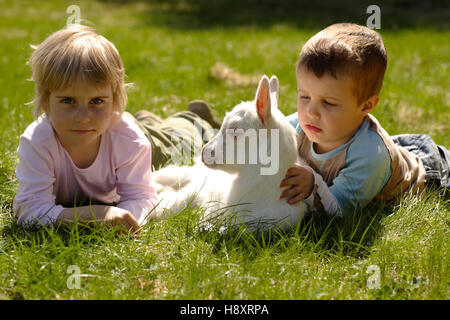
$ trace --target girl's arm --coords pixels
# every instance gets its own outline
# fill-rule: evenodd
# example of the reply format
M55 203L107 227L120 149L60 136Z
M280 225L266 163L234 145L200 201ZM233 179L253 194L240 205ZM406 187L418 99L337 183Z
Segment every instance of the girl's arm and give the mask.
M116 177L117 193L120 197L120 203L116 206L131 213L140 224L144 224L154 216L154 208L158 201L157 193L151 183L152 149L149 141L144 134L134 123L124 122L120 132L114 136L113 144L114 146L113 157L113 161L116 165Z
M94 205L92 206L86 206L74 208L66 208L61 211L56 221L58 224L69 225L76 223L94 225L100 223L104 226L122 226L135 233L140 227L138 222L130 212L123 209L112 206L100 205Z
M16 175L19 182L18 191L14 200L14 211L18 218L18 223L22 225L37 224L44 226L49 226L62 223L69 224L77 222L84 223L92 223L102 221L103 226L122 225L129 229L136 231L140 226L128 210L107 206L98 205L89 207L68 208L55 204L55 197L53 193L54 184L56 179L54 172L54 162L61 160L51 150L55 149L54 142L49 136L46 131L40 130L37 135L33 135L33 132L27 132L21 136L18 150L19 162L16 172Z

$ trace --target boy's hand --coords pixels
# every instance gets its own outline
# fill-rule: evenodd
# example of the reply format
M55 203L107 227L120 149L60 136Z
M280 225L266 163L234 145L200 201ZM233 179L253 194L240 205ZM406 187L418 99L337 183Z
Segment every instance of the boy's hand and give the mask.
M104 226L119 226L123 227L127 230L131 230L134 234L139 230L140 226L138 222L134 216L128 211L117 207L111 206L106 212L105 216L102 220ZM101 218L98 216L97 214L97 218Z
M288 203L292 205L297 203L302 200L308 198L312 191L313 187L314 180L314 176L312 172L312 169L306 166L302 166L297 164L290 168L289 168L286 174L285 179L282 180L280 187L288 186L291 187L283 191L280 198L289 198Z

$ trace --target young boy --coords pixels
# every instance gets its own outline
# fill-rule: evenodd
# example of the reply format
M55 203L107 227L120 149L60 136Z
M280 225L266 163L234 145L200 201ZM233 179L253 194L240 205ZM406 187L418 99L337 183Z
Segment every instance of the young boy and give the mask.
M421 135L402 135L391 138L370 113L379 101L379 96L387 64L386 50L379 34L369 28L353 24L343 23L329 26L311 38L302 48L296 68L298 88L298 113L288 116L298 133L298 150L301 157L305 159L311 168L304 166L296 166L289 169L280 187L288 187L280 196L289 198L291 204L304 200L312 206L314 211L324 211L328 214L342 216L350 213L359 208L363 208L373 200L390 200L403 192L410 190L415 193L420 192L425 186L450 188L449 173L450 155L448 149L436 145L429 136Z

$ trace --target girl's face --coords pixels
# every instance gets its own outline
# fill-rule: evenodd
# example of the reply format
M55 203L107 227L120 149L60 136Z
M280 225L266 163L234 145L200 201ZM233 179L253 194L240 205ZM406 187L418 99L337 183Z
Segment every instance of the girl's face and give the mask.
M109 126L113 115L113 93L110 85L99 86L91 83L78 81L67 88L50 93L48 104L44 104L43 108L50 120L58 138L63 146L67 151L71 150L75 150L80 147L86 148L98 146L100 141L101 136Z

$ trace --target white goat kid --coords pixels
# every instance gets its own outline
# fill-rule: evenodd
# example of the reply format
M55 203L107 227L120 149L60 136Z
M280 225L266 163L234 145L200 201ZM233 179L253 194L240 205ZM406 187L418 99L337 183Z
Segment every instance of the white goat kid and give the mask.
M202 151L202 163L183 167L169 166L153 173L152 177L157 189L164 190L160 194L161 202L156 212L158 216L174 213L188 206L200 206L204 208L203 221L215 221L220 218L234 225L245 223L249 229L266 229L274 227L285 229L295 226L303 217L307 210L307 205L301 202L295 205L288 204L286 199L280 199L281 191L280 184L287 170L295 163L304 164L298 156L295 131L277 107L278 97L278 79L274 76L269 80L267 76L263 76L258 87L255 100L250 102L242 102L226 115L220 130L214 138L205 145Z

